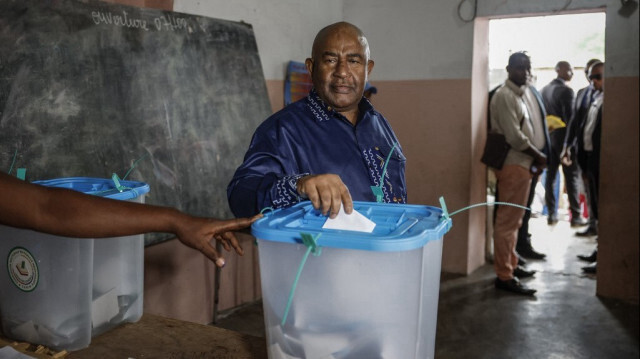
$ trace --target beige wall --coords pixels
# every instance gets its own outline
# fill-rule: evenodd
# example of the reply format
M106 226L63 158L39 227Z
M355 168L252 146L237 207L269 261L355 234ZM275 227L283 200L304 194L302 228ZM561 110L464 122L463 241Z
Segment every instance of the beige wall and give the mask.
M170 240L145 248L144 273L144 312L204 324L213 322L214 310L215 266L199 252L185 246L177 240ZM238 238L244 250L242 258L234 253L223 252L228 263L220 271L220 293L218 305L218 311L235 307L241 304L254 301L260 297L260 283L258 267L257 249L251 236L240 233Z
M470 164L474 156L471 144L472 133L469 124L471 109L471 81L466 79L451 80L381 81L375 83L379 93L372 97L373 104L390 122L401 144L407 160L407 182L408 202L416 204L423 204L440 207L439 197L443 196L450 212L463 207L469 203L470 190L475 181ZM469 261L469 242L479 242L480 247L484 247L484 231L469 235L469 212L463 212L453 218L453 226L450 232L446 234L443 249L443 271L466 272L471 270L468 265ZM480 251L473 254L483 258L484 253ZM475 263L484 259L474 259Z
M200 253L183 245L178 240L171 240L145 248L144 275L144 312L200 323L211 323L213 316L214 266Z
M283 108L284 104L284 80L267 80L266 83L269 98L271 105L272 111L274 113Z

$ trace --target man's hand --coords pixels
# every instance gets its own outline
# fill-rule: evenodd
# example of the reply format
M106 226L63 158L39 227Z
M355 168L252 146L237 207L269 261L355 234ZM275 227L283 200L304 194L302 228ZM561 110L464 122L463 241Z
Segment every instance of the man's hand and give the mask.
M562 151L560 155L560 159L562 164L566 166L570 166L572 165L571 154L571 147L567 147L565 146Z
M540 175L545 168L546 168L547 164L547 159L545 154L539 153L539 156L536 156L533 163L531 168L531 172L535 175L536 174Z
M534 161L530 169L530 172L535 175L537 174L541 174L546 167L547 163L547 158L545 154L539 150L532 146L530 146L522 152L525 153L532 157Z
M300 195L307 198L311 201L314 208L321 211L324 215L329 214L330 218L335 218L339 211L341 205L344 205L344 209L345 213L350 214L353 209L353 203L348 189L337 174L322 174L320 175L308 175L298 180L297 185L297 190Z
M241 218L226 220L220 220L209 218L202 218L186 216L176 224L178 227L176 231L179 240L187 246L198 250L215 263L219 267L225 266L225 260L211 243L212 238L220 242L226 251L230 251L232 247L238 255L243 255L243 250L233 232L242 229L249 227L253 222L262 217L262 213L250 218Z

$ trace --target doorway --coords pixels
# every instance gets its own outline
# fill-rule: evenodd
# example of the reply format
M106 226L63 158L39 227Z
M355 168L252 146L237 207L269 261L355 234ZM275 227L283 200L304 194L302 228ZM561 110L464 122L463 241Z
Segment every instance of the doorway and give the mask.
M506 67L509 56L514 52L525 51L531 57L532 73L532 83L539 91L556 77L555 67L558 61L568 61L574 69L574 77L566 83L575 92L589 84L585 74L586 61L595 58L605 62L605 12L589 13L537 16L503 19L491 19L486 26L488 35L488 54L487 93L504 82L507 78ZM561 169L556 180L556 187L554 191L560 219L568 222L568 204L564 190L564 179ZM540 180L536 187L536 193L532 209L533 216L546 216L547 210L544 199L544 184ZM485 252L487 261L493 260L493 207L487 207L487 231ZM495 198L495 177L492 171L487 170L487 202L492 202Z

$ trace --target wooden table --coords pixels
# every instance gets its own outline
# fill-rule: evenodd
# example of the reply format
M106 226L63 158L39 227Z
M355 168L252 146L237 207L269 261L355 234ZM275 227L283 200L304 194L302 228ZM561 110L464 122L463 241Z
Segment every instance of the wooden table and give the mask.
M144 314L138 322L124 324L92 339L89 347L78 351L70 352L64 359L108 359L112 358L125 359L133 358L138 359L160 358L165 359L203 359L207 358L224 359L267 359L265 338L247 335L225 329L167 318L149 314Z

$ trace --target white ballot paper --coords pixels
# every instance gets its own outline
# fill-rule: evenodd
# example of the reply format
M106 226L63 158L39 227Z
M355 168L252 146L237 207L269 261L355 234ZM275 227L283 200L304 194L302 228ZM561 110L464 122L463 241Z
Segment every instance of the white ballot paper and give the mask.
M334 219L328 218L322 228L325 229L334 229L365 232L371 233L377 224L372 221L354 209L351 214L346 214L344 211L343 206L341 206L338 214Z

